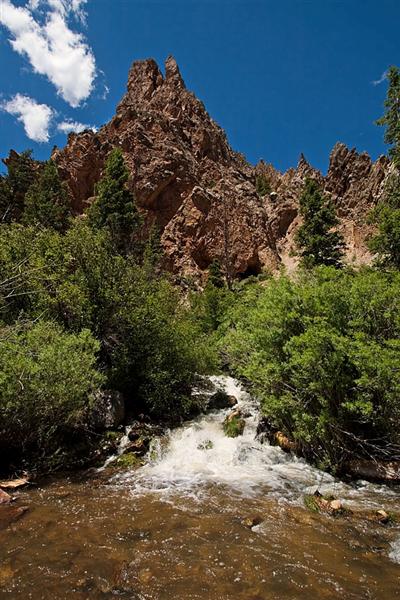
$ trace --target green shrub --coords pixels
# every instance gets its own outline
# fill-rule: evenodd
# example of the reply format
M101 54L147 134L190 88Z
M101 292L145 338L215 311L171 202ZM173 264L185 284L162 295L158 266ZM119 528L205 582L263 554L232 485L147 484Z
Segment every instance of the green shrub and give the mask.
M212 349L198 323L194 321L180 301L179 294L163 276L150 272L152 266L147 262L142 268L131 259L115 253L114 245L107 230L95 231L79 218L64 235L51 230L37 232L34 228L17 225L0 227L0 273L4 280L13 280L18 271L17 295L0 294L0 305L3 321L9 323L20 317L32 319L52 319L73 333L88 328L100 343L100 360L108 377L108 385L127 394L128 407L134 412L143 411L159 418L175 418L190 413L190 388L195 373L208 370L212 360Z
M260 196L264 196L268 194L272 191L271 185L269 181L265 175L258 175L256 178L256 190L258 195Z
M71 223L71 205L66 184L62 182L59 176L57 166L51 160L44 164L44 165L36 179L29 188L24 199L24 210L22 218L25 223L39 226L52 228L58 231L65 231Z
M233 369L253 383L256 395L260 397L263 410L272 425L297 441L305 454L319 464L333 468L351 455L393 457L400 442L398 423L400 415L400 306L398 302L400 291L400 273L388 275L369 270L358 273L342 272L325 266L293 281L284 276L270 282L264 287L250 287L231 311L231 326L221 343Z
M235 438L243 434L244 429L245 425L245 422L243 418L241 418L240 414L233 414L235 415L230 415L224 420L223 427L224 432L227 437Z
M56 323L40 322L29 326L17 325L11 328L2 328L0 335L0 445L3 460L5 455L13 456L13 452L23 460L27 459L29 453L37 458L45 456L49 457L60 450L70 437L84 430L91 410L92 394L103 382L103 378L96 369L96 355L100 346L86 329L78 334L65 333Z

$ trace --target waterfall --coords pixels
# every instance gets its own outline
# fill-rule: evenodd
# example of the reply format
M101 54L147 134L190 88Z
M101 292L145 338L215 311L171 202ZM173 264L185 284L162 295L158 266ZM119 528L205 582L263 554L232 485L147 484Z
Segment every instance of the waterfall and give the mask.
M218 410L201 416L170 432L167 443L155 444L152 448L149 462L139 470L118 475L116 479L132 486L134 491L142 493L146 491L161 492L192 492L205 484L215 484L224 485L248 495L258 492L261 488L271 492L284 492L298 494L308 488L331 484L335 481L331 476L312 467L303 460L285 453L279 448L259 441L256 436L257 425L260 418L257 402L246 392L238 381L228 376L213 376L208 379L218 388L237 399L237 407L241 412L246 422L243 434L235 438L227 437L223 430L223 421L232 409Z

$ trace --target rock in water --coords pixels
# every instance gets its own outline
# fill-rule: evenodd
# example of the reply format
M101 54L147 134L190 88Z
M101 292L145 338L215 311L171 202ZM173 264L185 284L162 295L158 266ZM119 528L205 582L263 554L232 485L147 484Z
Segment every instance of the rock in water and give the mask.
M218 410L227 408L231 408L237 404L237 399L233 396L228 394L221 390L216 391L209 399L207 408L210 410Z
M2 503L2 505L11 503L12 499L12 497L6 492L0 488L0 506Z

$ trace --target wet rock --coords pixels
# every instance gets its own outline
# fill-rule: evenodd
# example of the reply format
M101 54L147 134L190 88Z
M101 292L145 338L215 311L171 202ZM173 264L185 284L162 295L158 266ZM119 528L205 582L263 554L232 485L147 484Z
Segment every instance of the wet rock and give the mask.
M133 442L138 440L140 438L146 438L151 439L152 437L164 435L165 431L163 427L159 425L151 423L145 423L138 421L136 421L131 424L127 435L128 435L129 440Z
M111 429L119 426L125 420L125 403L123 395L120 392L112 390L100 390L96 392L94 400L94 409L92 415L92 427L97 430Z
M246 527L250 529L262 523L263 521L263 519L262 518L258 516L253 516L255 517L248 517L244 519L243 518L242 524Z
M28 484L29 482L27 477L23 477L21 478L9 480L4 480L0 481L0 488L4 490L5 489L16 489L24 486Z
M343 467L343 472L349 474L353 477L359 479L363 479L380 482L387 482L400 483L400 461L392 461L388 462L376 460L355 459L347 462Z
M150 438L139 438L129 444L124 450L124 454L133 453L137 455L142 456L148 452L150 445Z
M214 446L213 442L210 440L206 440L202 442L196 447L200 450L209 450L213 448Z
M235 396L229 395L222 390L217 390L209 399L207 408L210 410L220 410L233 407L237 404L237 400Z
M0 530L6 529L10 524L18 520L23 517L25 513L30 509L26 506L19 507L15 506L6 505L4 506L0 506Z
M388 523L390 518L388 513L385 510L381 509L376 512L377 517L379 521L385 524Z
M0 565L0 586L3 586L10 582L13 578L15 574L15 573L10 564L6 563L7 564Z
M293 452L296 454L300 454L300 449L298 445L295 441L290 439L287 435L273 426L267 418L263 418L259 423L257 427L257 439L262 443L268 442L272 445L277 445L284 451L288 453Z
M307 508L313 512L320 512L329 514L333 516L337 516L347 514L351 514L349 510L344 508L340 500L332 497L325 497L317 491L314 494L305 496L304 503Z
M0 505L10 504L12 501L12 497L6 492L0 488Z
M133 442L135 442L140 439L141 433L140 431L134 429L130 431L129 430L128 436L129 440Z
M139 455L132 452L126 453L119 456L111 465L112 468L115 467L123 469L131 469L136 468L142 465Z
M380 509L376 511L356 511L356 516L370 521L384 525L397 525L400 521L400 516L394 512L383 510L385 509Z

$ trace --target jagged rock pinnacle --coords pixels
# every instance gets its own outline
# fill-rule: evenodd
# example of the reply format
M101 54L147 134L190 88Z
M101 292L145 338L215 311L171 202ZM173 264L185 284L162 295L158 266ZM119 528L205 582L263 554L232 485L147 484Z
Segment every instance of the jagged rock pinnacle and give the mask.
M171 55L165 60L165 78L168 83L172 83L177 86L185 87L185 85L175 58Z
M52 156L69 186L75 212L82 212L91 200L108 154L113 147L121 147L130 176L130 184L143 215L145 232L155 222L161 232L161 241L164 251L164 266L178 276L188 275L200 278L214 259L226 260L226 232L229 231L229 259L232 275L258 274L262 268L274 271L283 263L290 271L295 265L295 234L300 222L298 201L307 176L314 177L336 205L348 250L349 261L360 265L371 260L365 242L370 232L365 224L365 216L381 193L387 170L387 163L382 160L373 163L369 157L338 144L333 148L328 174L324 176L310 165L302 154L297 167L280 174L272 165L262 162L254 168L231 149L223 131L209 116L202 102L187 90L175 59L170 55L165 62L165 77L153 58L134 62L129 73L127 92L118 107L116 116L96 133L86 132L69 137L66 148L54 151ZM260 197L255 187L261 175L272 192Z

